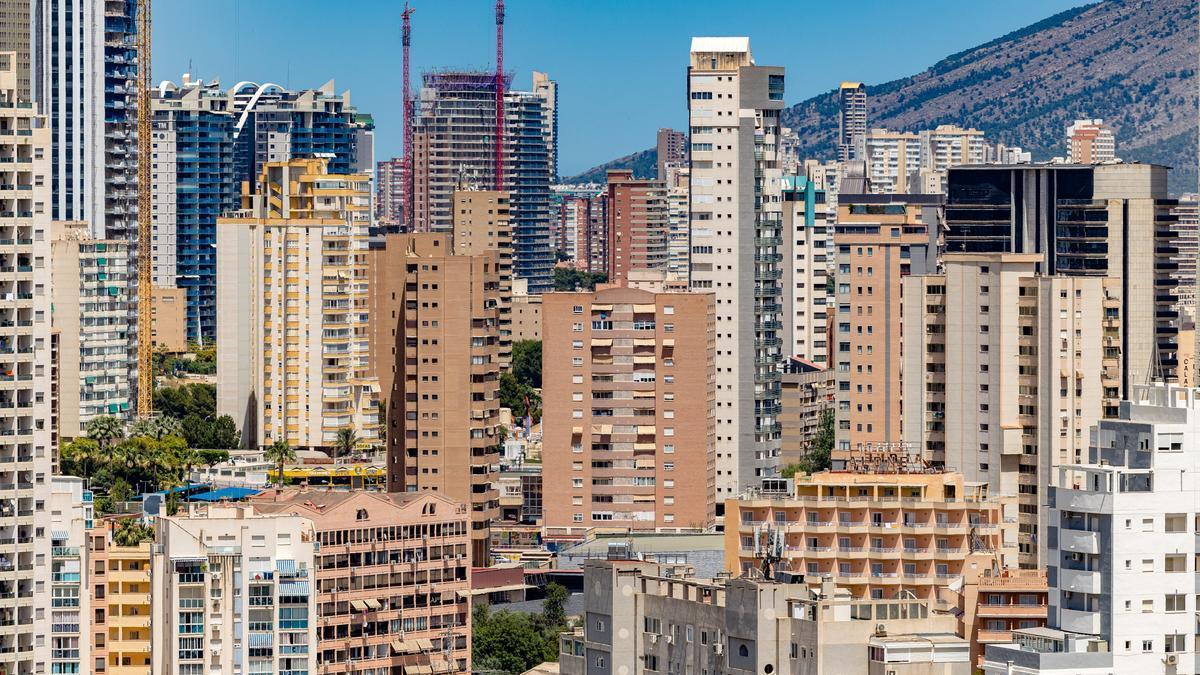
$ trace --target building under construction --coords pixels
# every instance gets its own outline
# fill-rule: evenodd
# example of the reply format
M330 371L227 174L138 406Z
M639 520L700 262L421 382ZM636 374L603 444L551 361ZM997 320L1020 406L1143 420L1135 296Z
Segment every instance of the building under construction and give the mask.
M450 232L453 228L453 192L460 183L480 187L493 187L496 173L496 76L494 72L471 71L426 72L413 115L413 227L418 232ZM553 109L552 88L542 88L537 92L511 91L511 77L503 77L504 97L503 161L502 188L511 193L511 218L513 234L513 264L515 276L527 280L531 294L551 290L554 259L551 231L551 165L556 141L547 111Z

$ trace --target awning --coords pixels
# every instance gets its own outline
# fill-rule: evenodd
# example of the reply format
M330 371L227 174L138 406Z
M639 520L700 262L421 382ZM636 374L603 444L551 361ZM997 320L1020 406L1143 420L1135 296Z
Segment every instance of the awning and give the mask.
M572 428L572 434L575 435L581 435L583 432L583 427L579 426L576 426Z
M368 599L364 601L367 606L370 610L379 610L382 606L381 602L376 599Z
M511 584L502 586L478 588L471 589L470 594L474 596L486 595L491 593L508 592L520 590L525 590L533 587L532 585L524 584Z
M637 426L637 434L642 435L652 435L656 433L656 426Z
M248 646L252 648L270 648L273 644L273 633L253 632L248 634Z
M188 500L193 501L213 502L242 500L259 494L261 491L248 488L234 487L221 488L221 489L191 496Z
M359 600L355 600L350 603L352 609L356 611L363 612L367 611L367 605L365 601Z
M635 462L635 468L651 468L651 469L655 467L655 461L652 459L636 459Z
M657 359L655 355L635 355L633 358L633 362L636 364L651 364L656 363Z
M53 530L51 536L51 538L55 540L65 540L69 539L69 533L64 530Z
M405 675L432 675L432 668L427 665L408 665L404 667Z
M419 638L415 640L419 647L424 651L433 651L434 649L433 644L431 640L427 638Z
M633 394L633 398L656 398L656 392L652 390L635 390Z
M418 652L420 650L415 643L410 641L396 640L391 642L391 649L397 654L406 654Z
M612 424L602 424L600 425L593 425L592 432L596 434L608 435L612 433Z
M306 581L286 581L279 584L279 595L282 597L300 597L309 595L309 583Z
M289 559L278 559L276 562L276 571L283 575L295 574L297 570L296 561Z
M656 310L656 306L653 304L633 304L633 311L636 313L654 313Z
M653 443L634 443L634 450L655 450L657 445Z
M674 348L674 338L667 338L662 340L662 346L665 348Z
M652 338L635 338L633 342L634 346L654 346L656 341Z
M610 338L595 338L591 340L591 347L611 347L614 341Z
M613 307L611 304L594 304L590 307L592 311L612 311Z

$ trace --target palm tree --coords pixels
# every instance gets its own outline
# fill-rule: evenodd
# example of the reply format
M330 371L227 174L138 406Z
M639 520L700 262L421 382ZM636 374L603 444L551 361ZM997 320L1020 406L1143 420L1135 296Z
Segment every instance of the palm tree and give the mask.
M359 441L356 431L353 427L341 429L337 432L334 446L335 452L334 460L336 464L339 453L343 458L355 451Z
M281 439L274 442L265 450L264 455L265 459L277 465L277 482L280 487L284 484L283 476L284 464L287 462L294 462L296 459L296 454L285 439Z
M96 441L102 449L107 449L113 441L125 439L125 425L121 420L110 416L102 416L91 419L86 426L86 436Z
M70 463L82 473L85 482L89 479L96 464L108 457L107 453L102 452L96 440L86 437L82 437L63 445L61 453L62 460Z
M169 435L182 437L184 435L181 423L173 417L160 416L140 419L133 424L130 430L130 436L145 436L160 440Z
M153 533L151 529L142 525L136 518L130 518L121 521L117 529L114 533L114 545L124 547L136 547L141 543L149 540L153 538Z

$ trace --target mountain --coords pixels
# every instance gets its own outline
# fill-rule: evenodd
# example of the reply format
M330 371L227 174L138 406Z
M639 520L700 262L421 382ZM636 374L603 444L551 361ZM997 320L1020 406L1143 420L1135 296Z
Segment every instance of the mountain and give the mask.
M588 170L583 173L573 176L560 179L560 183L569 184L594 183L605 183L607 169L632 169L634 174L635 178L655 178L657 171L657 155L656 148L650 148L608 162Z
M1065 11L979 46L945 58L919 74L868 87L870 126L912 131L953 123L984 130L990 142L1018 145L1032 152L1036 162L1065 154L1065 128L1076 118L1101 118L1114 129L1120 158L1172 165L1170 190L1174 193L1197 190L1197 3L1193 0L1110 0ZM800 157L827 159L834 158L838 108L835 89L785 109L781 121L798 132ZM629 157L655 154L652 149ZM618 167L625 158L608 163Z

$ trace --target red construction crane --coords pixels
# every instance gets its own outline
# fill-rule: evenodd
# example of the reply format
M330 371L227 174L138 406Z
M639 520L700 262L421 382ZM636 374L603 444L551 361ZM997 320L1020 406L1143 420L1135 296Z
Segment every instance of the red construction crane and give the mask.
M410 82L410 74L411 16L414 11L406 1L402 16L402 35L403 119L403 155L401 171L404 199L402 221L404 230L412 233L414 224L413 193L413 139Z
M496 80L495 85L496 107L494 162L495 190L499 191L503 190L504 182L504 147L505 143L504 124L505 117L504 106L503 44L504 6L504 0L497 0L495 8L496 32Z

